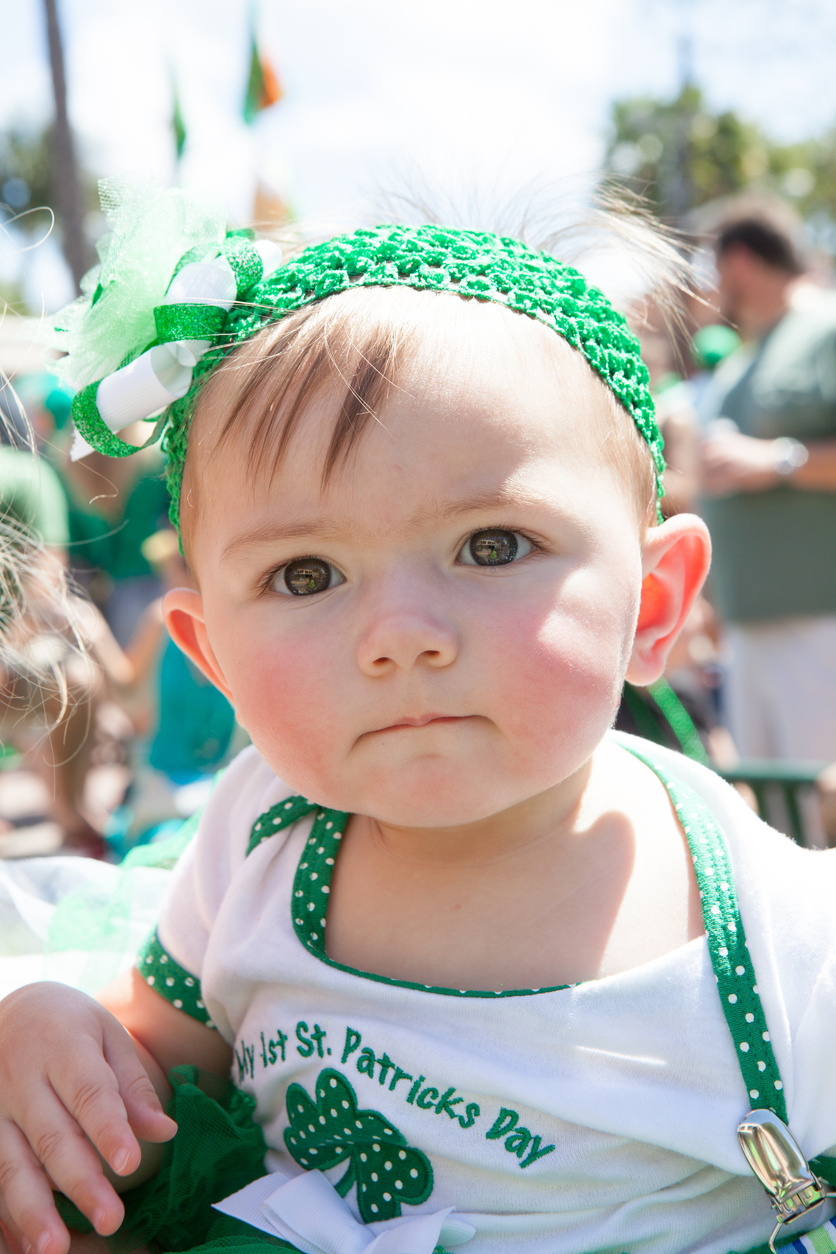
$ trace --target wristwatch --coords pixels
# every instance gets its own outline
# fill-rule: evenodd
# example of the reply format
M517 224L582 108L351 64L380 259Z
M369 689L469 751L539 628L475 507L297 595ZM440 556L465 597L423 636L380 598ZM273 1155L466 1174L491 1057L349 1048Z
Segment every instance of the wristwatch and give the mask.
M786 478L792 475L796 470L805 465L809 458L809 452L805 445L799 441L788 437L781 437L772 441L773 467L776 473L780 476Z

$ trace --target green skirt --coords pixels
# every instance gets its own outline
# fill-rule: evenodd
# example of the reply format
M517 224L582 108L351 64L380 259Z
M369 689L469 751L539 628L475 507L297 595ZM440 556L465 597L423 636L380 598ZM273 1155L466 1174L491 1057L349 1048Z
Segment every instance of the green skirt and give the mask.
M122 1195L126 1213L121 1227L108 1241L113 1254L127 1254L144 1245L157 1254L181 1254L184 1250L204 1254L231 1250L238 1254L263 1254L265 1245L293 1251L294 1246L212 1209L213 1205L265 1174L264 1158L267 1149L261 1127L253 1120L255 1100L232 1085L193 1066L179 1066L169 1073L173 1093L166 1112L178 1125L177 1135L165 1145L161 1169L156 1176ZM66 1197L55 1194L56 1206L68 1227L82 1233L92 1232L92 1225Z

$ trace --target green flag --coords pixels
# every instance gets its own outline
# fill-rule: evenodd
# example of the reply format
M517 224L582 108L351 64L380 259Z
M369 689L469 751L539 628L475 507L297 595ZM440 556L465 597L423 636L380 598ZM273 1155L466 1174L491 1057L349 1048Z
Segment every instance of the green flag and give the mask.
M176 151L177 161L181 159L186 144L187 134L185 124L182 113L176 83L173 82L172 87L173 104L171 122Z

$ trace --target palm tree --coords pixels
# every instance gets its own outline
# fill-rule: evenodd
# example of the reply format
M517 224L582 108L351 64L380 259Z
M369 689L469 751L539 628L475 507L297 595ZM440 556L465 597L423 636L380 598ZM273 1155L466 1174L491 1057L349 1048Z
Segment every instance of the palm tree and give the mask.
M79 180L74 144L67 113L66 90L63 49L55 0L44 0L45 5L50 62L55 104L55 115L53 131L53 183L62 231L63 250L77 289L80 290L80 280L88 267L87 246L83 228Z

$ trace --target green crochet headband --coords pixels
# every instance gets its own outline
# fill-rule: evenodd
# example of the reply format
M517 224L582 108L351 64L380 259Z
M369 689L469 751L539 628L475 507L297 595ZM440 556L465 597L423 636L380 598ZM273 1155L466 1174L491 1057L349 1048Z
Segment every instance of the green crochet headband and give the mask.
M88 280L88 293L58 317L54 343L68 351L59 375L80 388L71 412L82 441L103 453L121 457L137 451L115 433L129 423L163 411L147 444L162 436L175 527L191 412L200 379L242 341L289 313L351 288L396 286L449 292L468 299L492 301L546 324L578 350L632 416L652 454L660 497L664 467L663 446L638 341L604 295L575 270L510 238L443 227L387 225L357 231L309 248L283 265L275 245L253 242L249 233L223 231L216 218L191 224L191 247L187 219L194 209L186 192L156 193L176 213L166 260L158 265L151 291L130 216L130 197L120 187L112 214L117 226L103 251L103 267ZM156 263L160 234L156 220L152 253ZM121 342L113 343L113 318L118 319Z

